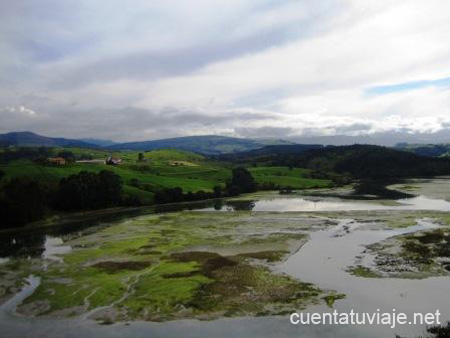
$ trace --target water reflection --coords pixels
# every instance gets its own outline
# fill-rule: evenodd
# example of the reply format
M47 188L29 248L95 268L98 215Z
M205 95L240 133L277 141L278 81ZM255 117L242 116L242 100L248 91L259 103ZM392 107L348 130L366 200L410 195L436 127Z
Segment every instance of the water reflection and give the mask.
M450 211L450 202L444 200L428 198L424 196L419 196L411 198L401 199L394 201L364 200L356 200L335 198L303 197L279 197L263 199L255 201L249 201L241 200L227 202L226 208L206 208L205 211L230 211L247 210L258 211L281 212L297 212L310 211L314 212L331 211L356 211L361 210L365 211L376 210L425 210Z
M160 205L148 207L118 210L114 212L104 214L100 214L93 218L86 219L81 216L79 220L75 219L63 224L33 229L28 228L20 229L15 229L10 232L2 233L0 237L0 258L5 257L41 257L46 249L45 244L49 237L59 237L62 239L66 236L79 236L86 232L98 231L100 229L111 225L118 221L147 214L179 211L186 210L195 210L207 208L212 208L216 205L223 205L223 200L208 200L185 203Z
M238 200L236 201L231 201L226 203L226 210L229 211L252 211L255 207L255 201Z

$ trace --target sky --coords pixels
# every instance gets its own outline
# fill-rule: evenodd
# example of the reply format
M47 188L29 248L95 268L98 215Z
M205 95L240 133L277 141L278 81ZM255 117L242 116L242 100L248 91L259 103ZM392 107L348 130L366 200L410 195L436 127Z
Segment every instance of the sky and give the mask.
M450 128L450 0L325 0L305 1L267 0L132 0L15 0L0 2L0 133L27 130L49 136L76 138L94 137L122 141L138 141L180 136L212 134L256 138L294 138L300 136L337 135L356 135L395 131L411 133L430 133Z

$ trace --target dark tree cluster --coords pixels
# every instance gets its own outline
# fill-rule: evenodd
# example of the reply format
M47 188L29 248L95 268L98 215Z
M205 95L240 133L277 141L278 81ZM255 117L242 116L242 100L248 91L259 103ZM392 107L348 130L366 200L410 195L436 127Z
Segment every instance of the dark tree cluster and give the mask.
M116 206L120 204L122 199L122 182L120 176L108 170L103 170L98 173L83 171L77 174L72 175L66 178L61 179L57 194L57 208L64 210L87 210L98 209Z
M4 185L0 199L0 215L2 227L13 227L22 226L27 223L41 219L44 215L46 210L46 198L44 189L34 181L22 178L14 178Z
M13 150L6 148L0 153L0 162L6 162L13 161L19 159L29 159L35 161L43 160L50 156L51 148L41 147L20 147Z
M238 195L242 193L248 193L255 192L257 188L257 185L253 177L250 172L246 169L242 167L237 167L232 170L232 176L231 181L227 183L226 191L228 196L234 196Z

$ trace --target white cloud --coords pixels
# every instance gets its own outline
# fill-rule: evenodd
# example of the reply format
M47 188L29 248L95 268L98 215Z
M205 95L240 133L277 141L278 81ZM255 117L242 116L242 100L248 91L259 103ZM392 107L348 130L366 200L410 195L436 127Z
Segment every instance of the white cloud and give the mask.
M31 109L21 105L22 106L12 107L4 107L4 110L10 113L17 113L25 116L29 116L31 117L36 115L36 112Z
M243 130L241 113L250 111L272 117L246 120L244 126L249 133L251 128L295 135L312 131L323 134L371 132L401 129L430 133L450 124L450 91L446 88L431 87L379 95L368 95L366 91L369 87L450 77L450 45L447 40L450 29L450 2L443 0L362 1L358 0L286 1L271 1L263 4L258 1L137 1L125 8L121 2L84 1L64 4L50 0L46 0L38 7L24 0L12 5L3 5L5 19L0 26L7 37L1 46L9 56L0 60L0 71L9 79L1 81L0 104L14 107L19 114L35 116L31 106L50 124L59 121L52 130L67 130L61 126L65 120L93 132L104 126L89 123L98 110L125 115L113 117L127 124L126 107L139 108L153 118L170 110L178 111L179 123L170 122L165 126L152 127L151 123L129 138L138 139L156 135L200 134L205 133L239 134ZM193 112L205 116L204 123L188 124L186 117ZM122 132L111 130L107 137L116 138L123 137ZM19 128L24 119L18 119L10 127ZM205 117L216 118L215 124Z

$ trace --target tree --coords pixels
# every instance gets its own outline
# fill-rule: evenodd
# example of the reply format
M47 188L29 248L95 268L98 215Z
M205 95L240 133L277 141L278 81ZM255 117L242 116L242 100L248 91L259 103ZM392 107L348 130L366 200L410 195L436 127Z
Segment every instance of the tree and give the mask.
M85 210L105 208L119 205L122 199L123 192L122 187L122 182L120 176L108 170L102 170L99 174L85 171L70 176L66 178L61 179L57 195L57 205L60 209L67 210Z
M229 195L234 196L240 193L248 193L256 191L257 186L255 181L253 177L250 172L246 169L242 167L237 167L232 170L232 177L231 182L227 182L227 190Z
M122 183L121 177L113 172L108 170L102 170L98 175L100 188L99 192L99 196L103 202L106 207L115 206L120 204L123 192Z
M34 181L23 178L13 178L4 186L3 193L3 197L0 201L0 216L4 227L8 227L21 226L27 223L41 219L44 215L46 210L45 203L45 195L43 189Z
M178 187L174 187L176 188L170 188L162 189L156 192L155 195L155 202L159 204L169 203L182 202L184 198L182 188Z
M214 197L216 197L217 198L222 196L222 187L220 186L214 186L213 190L214 192Z
M141 162L144 160L144 154L143 153L139 153L138 156L138 161Z

